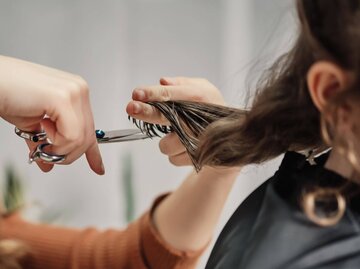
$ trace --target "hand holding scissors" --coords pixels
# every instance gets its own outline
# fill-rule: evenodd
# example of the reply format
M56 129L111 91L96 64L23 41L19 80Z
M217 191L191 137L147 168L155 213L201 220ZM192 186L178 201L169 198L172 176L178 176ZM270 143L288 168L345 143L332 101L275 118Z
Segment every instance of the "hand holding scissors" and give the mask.
M47 163L55 164L64 162L66 159L66 155L59 155L48 153L46 151L46 147L51 145L51 141L47 137L46 132L27 132L15 127L15 133L20 137L25 139L36 143L44 141L44 143L39 144L31 154L30 153L29 162L31 163L37 160L41 160ZM138 129L124 129L122 130L117 130L109 131L97 130L95 131L97 143L110 143L131 141L145 139L150 137L143 133Z
M94 132L94 122L89 97L89 88L85 80L79 76L55 69L8 57L0 56L0 117L22 130L29 132L36 132L40 130L45 130L47 137L51 140L52 144L46 147L46 151L67 156L63 164L69 164L73 162L85 153L88 163L92 170L98 174L104 174L104 169L101 156ZM38 161L37 163L41 170L46 172L51 170L53 164L46 163ZM39 145L38 144L28 140L26 140L31 152Z

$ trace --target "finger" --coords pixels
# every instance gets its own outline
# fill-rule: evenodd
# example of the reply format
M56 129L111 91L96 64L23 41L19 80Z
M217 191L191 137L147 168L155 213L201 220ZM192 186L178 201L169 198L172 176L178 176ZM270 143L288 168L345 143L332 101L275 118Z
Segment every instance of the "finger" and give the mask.
M159 81L160 85L166 86L177 85L177 83L176 79L168 77L161 77Z
M134 89L132 96L133 100L145 102L152 101L171 101L182 100L201 101L205 100L203 94L204 92L202 87L195 87L192 85L167 86L159 85L154 86L142 87Z
M77 127L81 134L72 144L70 140L67 147L63 146L61 150L64 152L68 151L66 159L62 164L70 164L81 156L84 152L90 167L95 173L102 175L105 173L103 164L94 130L94 122L89 99L89 88L87 82L82 77L66 73L63 73L59 76L74 83L74 90L75 101L73 101L72 106L73 106L79 121L79 126ZM58 152L56 145L50 149L55 152Z
M51 171L52 170L54 166L53 164L49 164L41 161L41 160L37 161L36 162L36 163L41 170L46 173Z
M175 156L180 154L186 152L186 150L182 143L180 141L178 137L175 133L172 133L168 134L160 140L159 145L160 151L164 154L168 155L169 156Z
M205 79L201 78L180 77L179 77L164 77L160 78L160 84L169 86L172 85L197 85L202 87L205 85L209 85L213 86L212 84Z
M103 175L105 171L102 164L102 160L96 139L97 138L90 137L90 134L87 138L82 141L81 142L78 146L74 148L75 149L67 154L66 155L65 160L62 162L58 164L61 165L66 165L71 164L78 159L85 153L88 162L91 169L96 173L100 175ZM46 151L49 154L52 149L50 145Z
M98 144L96 141L86 152L86 157L90 167L93 171L99 175L104 175L105 173L105 169L103 163L98 145Z
M84 86L74 88L69 97L62 102L61 107L57 107L55 115L50 115L50 119L44 119L43 123L43 127L47 133L52 145L48 146L46 150L47 153L55 155L66 155L66 159L60 164L69 164L73 162L85 153L86 153L88 162L92 170L99 174L104 174L104 170L94 131L94 127L93 118L90 106L88 91L86 84L82 85ZM79 83L74 81L74 85Z
M81 139L80 139L79 143L75 143L76 147L72 148L74 149L68 153L65 161L60 164L69 164L75 161L85 153L89 165L92 170L99 175L103 175L105 172L100 152L95 134L94 128L94 124L93 115L91 110L89 96L88 91L84 91L80 97L81 111L78 110L77 113L79 119L83 124L83 128L78 127L84 131ZM80 106L76 106L77 109Z
M102 159L97 141L95 133L93 114L91 109L90 102L88 94L84 96L83 109L85 124L86 131L85 136L85 141L89 141L88 144L89 145L85 153L86 155L87 161L91 169L96 173L100 175L104 175L105 171Z
M127 106L126 109L127 114L132 117L139 120L146 122L163 125L169 125L168 121L162 113L154 107L145 103L134 101L130 101Z
M211 83L207 80L203 78L176 77L172 78L166 77L160 78L160 84L164 86L186 86L191 93L191 89L195 91L193 94L195 97L191 99L182 99L185 100L195 101L202 102L208 102L223 105L226 103L216 86ZM186 95L186 98L189 98L189 95Z
M47 137L51 145L47 146L46 149L46 153L54 155L68 155L72 151L74 147L74 143L59 135L56 123L47 118L41 121L41 124L47 135ZM67 157L65 163L67 163L68 159Z
M42 131L43 129L46 133L48 139L52 141L51 137L52 138L55 137L56 133L56 124L49 119L50 118L45 118L41 121Z
M81 110L81 102L78 97L74 97L75 100L61 100L57 106L53 115L49 115L50 117L43 120L41 124L46 132L48 137L51 141L52 145L47 148L50 153L61 155L67 155L71 152L78 147L82 146L82 144L84 133L83 134L84 127L83 114Z
M169 157L169 162L172 164L176 166L185 166L192 165L191 159L190 158L187 153L183 153L178 155L172 156Z

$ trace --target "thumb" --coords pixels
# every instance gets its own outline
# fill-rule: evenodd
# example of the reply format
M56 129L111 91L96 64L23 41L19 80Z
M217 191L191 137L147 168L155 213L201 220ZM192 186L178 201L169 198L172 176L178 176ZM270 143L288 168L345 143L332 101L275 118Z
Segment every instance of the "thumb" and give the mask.
M171 86L178 85L177 79L175 78L167 77L163 77L161 78L160 79L160 85L167 86Z
M48 118L44 118L41 122L42 129L45 131L47 136L50 141L54 141L53 140L55 137L57 131L56 124Z

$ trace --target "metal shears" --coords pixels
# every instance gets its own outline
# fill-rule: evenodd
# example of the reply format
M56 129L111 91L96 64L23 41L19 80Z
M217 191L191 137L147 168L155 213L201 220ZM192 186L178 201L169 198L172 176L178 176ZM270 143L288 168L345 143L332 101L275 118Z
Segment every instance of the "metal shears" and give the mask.
M40 132L29 132L21 130L15 126L15 133L21 138L35 142L39 142L44 141L44 143L39 144L36 148L30 155L29 160L29 164L39 159L49 163L60 163L66 160L66 155L55 155L44 152L45 147L51 145L51 142L44 131ZM129 141L140 140L145 139L150 137L143 133L138 129L126 129L120 130L104 131L99 129L95 131L98 144L107 143L124 142Z

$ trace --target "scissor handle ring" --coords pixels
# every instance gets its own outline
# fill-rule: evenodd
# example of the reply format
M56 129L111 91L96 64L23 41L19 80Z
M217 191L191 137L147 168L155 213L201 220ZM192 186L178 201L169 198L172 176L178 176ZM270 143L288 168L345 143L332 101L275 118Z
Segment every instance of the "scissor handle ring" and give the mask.
M45 131L39 132L30 132L24 131L16 127L15 128L15 133L20 137L27 140L34 141L32 142L37 142L45 140L47 138L46 133Z
M48 143L44 143L37 146L35 150L31 153L29 160L29 163L31 163L39 159L40 159L48 163L52 163L53 164L57 163L61 163L66 160L66 155L53 155L45 152L44 149L47 146L52 145Z

